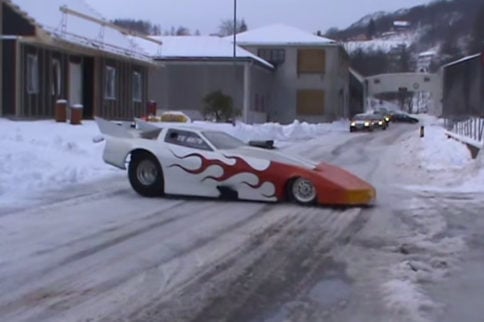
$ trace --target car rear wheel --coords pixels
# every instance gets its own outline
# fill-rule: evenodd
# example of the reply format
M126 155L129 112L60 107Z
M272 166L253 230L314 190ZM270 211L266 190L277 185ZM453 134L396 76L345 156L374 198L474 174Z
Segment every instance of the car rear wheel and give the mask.
M290 192L292 199L301 204L306 205L314 204L316 200L316 189L314 185L310 180L303 178L299 177L294 180L290 186Z
M161 196L163 193L163 176L161 167L157 159L152 154L145 152L137 152L139 153L132 154L128 169L128 175L130 183L134 190L141 195L147 197L152 197Z

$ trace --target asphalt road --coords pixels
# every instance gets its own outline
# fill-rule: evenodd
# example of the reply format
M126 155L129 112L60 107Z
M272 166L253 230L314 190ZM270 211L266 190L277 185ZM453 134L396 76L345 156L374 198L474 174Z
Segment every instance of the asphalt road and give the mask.
M401 261L403 257L413 253L412 243L408 242L408 252L402 250L394 235L405 238L420 225L425 229L427 222L417 220L425 213L415 203L427 204L428 194L417 194L398 189L390 189L393 185L392 150L404 135L414 135L416 126L397 125L384 131L367 134L342 134L330 143L322 138L290 148L309 158L328 161L346 168L375 184L379 197L374 208L331 209L319 207L302 207L288 203L274 204L175 198L146 199L134 194L126 178L116 178L66 191L46 193L42 203L34 208L13 210L0 216L0 321L304 321L406 321L414 312L404 312L382 302L374 285L384 283L385 273L376 270ZM435 317L442 312L428 309L422 317ZM452 199L440 197L441 204L451 208ZM436 234L433 239L445 238Z

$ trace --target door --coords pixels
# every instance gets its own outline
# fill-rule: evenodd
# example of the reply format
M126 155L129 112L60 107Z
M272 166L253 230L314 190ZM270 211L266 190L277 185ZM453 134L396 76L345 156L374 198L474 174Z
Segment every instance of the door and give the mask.
M190 131L174 129L169 129L164 140L168 147L160 151L159 157L161 161L164 177L164 189L167 194L173 194L212 197L218 197L220 193L217 188L220 183L210 178L220 176L223 171L219 164L220 155L211 148L197 133Z
M82 66L80 63L76 63L70 62L69 65L69 105L72 106L78 104L83 104L83 97L82 74Z

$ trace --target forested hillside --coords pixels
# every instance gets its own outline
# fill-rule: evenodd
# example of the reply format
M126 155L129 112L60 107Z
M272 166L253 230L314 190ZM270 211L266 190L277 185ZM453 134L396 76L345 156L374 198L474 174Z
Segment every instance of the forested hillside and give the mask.
M401 10L391 13L378 12L364 17L346 29L342 30L331 28L324 34L327 37L344 42L352 59L352 66L366 75L384 72L415 71L418 65L418 57L420 53L430 51L435 53L429 68L434 69L447 62L482 50L484 41L484 0L438 0L429 4Z

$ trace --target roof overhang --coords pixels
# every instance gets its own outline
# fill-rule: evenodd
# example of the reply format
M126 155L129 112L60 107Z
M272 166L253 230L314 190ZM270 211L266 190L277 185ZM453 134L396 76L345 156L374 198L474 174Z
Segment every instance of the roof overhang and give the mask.
M106 43L102 44L96 44L96 39L89 39L82 36L63 32L56 33L46 28L18 6L10 0L3 0L3 2L9 6L12 10L31 23L36 29L36 35L37 41L32 40L33 37L28 37L28 42L51 46L55 46L55 44L60 44L64 46L69 45L70 48L78 48L88 49L91 54L99 53L100 52L106 55L117 57L125 60L127 59L145 63L153 63L152 59L148 56L133 52L125 48L121 48ZM80 41L73 41L68 38L77 39ZM23 37L20 39L25 40L27 37Z
M460 63L466 62L466 61L474 59L483 55L483 53L479 53L477 54L471 55L460 59L449 63L445 65L442 66L442 68L444 68L459 64Z
M210 63L214 64L247 63L252 63L258 66L271 71L275 69L271 64L265 64L259 60L248 57L236 57L235 59L232 57L206 57L202 56L198 57L182 57L172 56L170 57L154 57L154 60L157 61L167 63L196 63L205 64Z
M340 45L336 42L329 42L325 43L319 42L249 42L237 41L237 45L239 46L258 47L320 47L337 46Z

